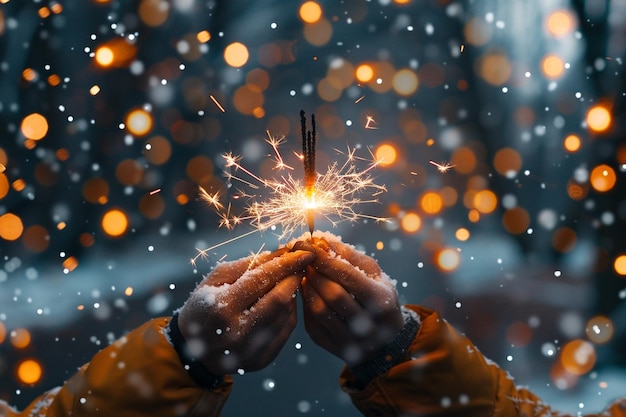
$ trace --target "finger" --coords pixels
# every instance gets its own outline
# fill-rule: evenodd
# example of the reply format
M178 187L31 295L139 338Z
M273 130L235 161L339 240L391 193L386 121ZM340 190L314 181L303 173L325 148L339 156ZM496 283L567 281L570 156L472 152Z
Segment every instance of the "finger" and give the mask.
M388 288L382 286L382 282L374 280L369 277L362 271L344 259L328 254L318 252L316 259L312 266L316 273L322 275L328 279L335 282L345 288L347 292L355 298L360 304L365 305L370 304L383 289L388 292Z
M324 301L320 295L307 279L302 285L303 302L304 306L303 311L305 327L313 339L322 347L336 354L336 346L344 345L342 340L349 336L350 332L346 322L341 319Z
M214 286L219 286L225 284L231 284L234 282L243 274L248 270L259 264L264 263L280 255L286 251L284 249L280 249L273 252L265 252L248 256L234 261L219 263L216 267L213 272L206 277L202 284Z
M268 292L254 304L252 313L259 326L266 326L278 322L277 318L289 316L295 312L297 307L295 295L300 285L302 274L293 274L278 283Z
M292 315L275 321L279 329L273 333L270 329L263 329L268 332L264 336L262 343L254 343L255 338L253 335L253 344L250 345L250 350L245 353L248 359L244 361L243 368L250 371L258 370L265 367L276 358L284 346L296 325L297 321L295 309Z
M279 282L285 278L303 270L315 258L314 254L304 251L297 251L293 252L285 252L278 256L243 273L240 278L233 285L228 297L227 302L237 302L245 309L250 307L266 294Z
M349 294L343 286L331 280L320 274L314 272L307 277L307 283L313 287L319 296L329 308L335 312L340 318L349 319L363 312L362 306L355 300L353 296Z
M364 271L370 278L377 279L381 279L382 271L376 260L370 257L353 247L353 246L336 241L331 241L329 244L331 250L335 252L339 257L344 259L353 265Z

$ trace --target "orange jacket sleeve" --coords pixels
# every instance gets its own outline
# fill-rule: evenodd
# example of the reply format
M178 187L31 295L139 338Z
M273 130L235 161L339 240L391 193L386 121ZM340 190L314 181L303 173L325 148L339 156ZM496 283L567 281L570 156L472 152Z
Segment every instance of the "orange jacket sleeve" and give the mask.
M20 413L0 403L0 417L17 417L36 416L57 417L104 416L131 417L152 416L156 417L197 416L207 417L218 416L230 392L232 381L228 376L220 386L210 390L198 386L185 371L174 349L163 333L169 318L159 318L150 321L126 335L98 353L61 387L46 393L30 404L28 408Z
M419 330L409 348L407 360L396 365L387 372L375 378L363 389L356 389L356 377L346 367L339 378L343 389L348 393L359 410L366 416L439 416L488 417L531 417L566 416L552 410L530 391L516 386L512 378L494 363L484 357L472 343L433 311L418 306L407 306L418 314L420 323ZM615 417L626 417L626 399L615 403L601 415Z

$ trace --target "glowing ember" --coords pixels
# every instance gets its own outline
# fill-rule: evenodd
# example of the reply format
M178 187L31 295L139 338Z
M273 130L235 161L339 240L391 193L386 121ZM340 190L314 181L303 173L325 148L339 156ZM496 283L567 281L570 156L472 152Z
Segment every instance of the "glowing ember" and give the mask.
M445 173L449 170L455 166L455 165L448 163L438 163L431 160L430 159L429 163L437 168L438 171L443 174L444 173Z

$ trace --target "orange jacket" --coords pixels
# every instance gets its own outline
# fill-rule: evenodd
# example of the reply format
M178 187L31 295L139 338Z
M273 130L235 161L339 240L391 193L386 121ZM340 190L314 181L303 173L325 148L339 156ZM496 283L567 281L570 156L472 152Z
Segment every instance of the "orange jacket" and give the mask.
M408 360L393 367L389 372L374 379L362 390L350 389L355 377L345 368L340 377L343 389L350 394L356 406L365 416L434 416L533 417L562 415L552 410L528 390L516 387L513 380L495 364L485 359L469 340L459 333L435 312L421 307L409 306L420 316L420 328L410 348ZM62 387L44 394L21 413L11 409L5 404L0 403L0 417L15 417L38 416L54 417L104 416L218 416L232 386L232 381L229 377L217 388L210 390L198 387L187 374L163 332L169 319L161 318L150 321L101 351ZM601 416L626 417L626 400L613 403Z

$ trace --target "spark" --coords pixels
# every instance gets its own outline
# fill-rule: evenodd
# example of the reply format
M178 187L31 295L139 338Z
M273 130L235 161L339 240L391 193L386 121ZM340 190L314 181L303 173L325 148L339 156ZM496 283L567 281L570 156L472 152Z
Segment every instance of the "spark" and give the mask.
M376 122L373 117L368 115L367 117L366 115L366 123L364 127L367 129L378 129L378 127L374 126L372 126L372 124L376 124Z
M213 95L210 95L209 97L220 110L224 113L226 112L224 108Z
M465 48L465 46L466 45L462 44L460 46L460 52L463 53Z
M153 195L158 193L162 190L160 189L161 188L150 191L150 193L148 194Z
M431 160L430 159L429 163L437 168L438 171L443 174L445 173L452 168L456 166L456 165L448 163L438 163Z
M343 221L353 222L363 219L385 222L389 219L360 212L357 207L364 204L377 203L379 194L386 192L386 186L375 183L371 172L381 163L368 148L369 156L357 156L356 150L348 146L346 151L334 150L346 160L331 162L324 173L315 172L314 199L308 198L306 181L295 177L292 172L294 168L286 164L278 147L285 142L284 137L276 138L269 134L266 140L274 152L268 156L274 159L275 176L271 178L264 178L244 166L240 156L229 153L223 155L225 162L224 173L230 186L236 182L239 186L232 200L246 199L246 206L236 215L232 204L223 204L219 192L211 193L201 187L199 191L199 197L210 205L220 217L219 227L232 230L245 225L250 226L251 230L205 249L197 249L198 253L190 262L194 265L199 258L206 258L211 251L257 232L262 233L269 230L276 232L279 240L286 240L303 229L310 227L310 213L314 212L315 216L325 219L334 227ZM364 164L364 169L358 168Z
M362 96L357 99L356 99L354 103L357 104L362 101L365 97L365 95L362 95Z
M0 173L4 173L2 172L6 171L6 166L4 164L0 163Z

